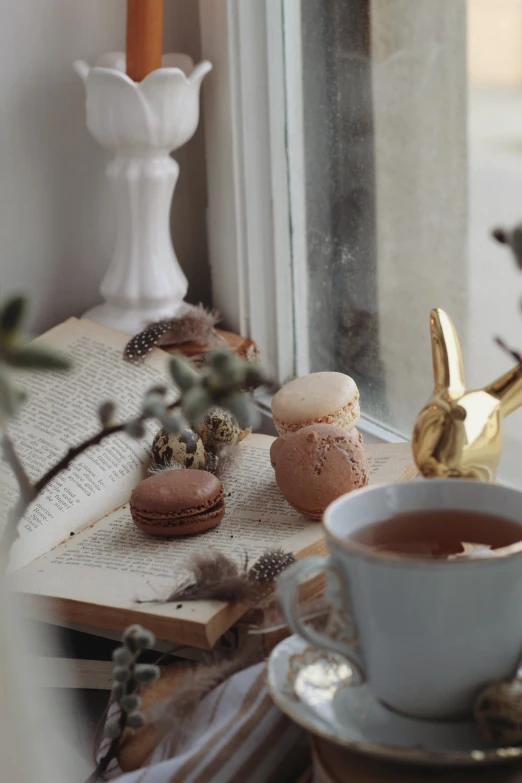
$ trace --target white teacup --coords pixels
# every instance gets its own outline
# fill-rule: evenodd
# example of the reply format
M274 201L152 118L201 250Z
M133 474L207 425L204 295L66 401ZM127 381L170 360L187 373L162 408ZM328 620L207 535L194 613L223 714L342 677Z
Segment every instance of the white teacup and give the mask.
M293 565L279 577L278 591L283 613L290 628L315 646L341 653L362 673L375 697L391 708L415 717L430 719L452 719L469 714L480 690L492 681L512 677L522 652L522 494L509 488L465 480L429 479L366 488L343 496L330 505L325 514L324 524L330 557L310 557ZM520 541L483 558L425 559L374 550L350 539L362 528L401 513L430 510L457 510L495 515L520 525ZM304 622L296 612L298 584L319 571L328 572L328 597L333 609L334 633L321 633Z

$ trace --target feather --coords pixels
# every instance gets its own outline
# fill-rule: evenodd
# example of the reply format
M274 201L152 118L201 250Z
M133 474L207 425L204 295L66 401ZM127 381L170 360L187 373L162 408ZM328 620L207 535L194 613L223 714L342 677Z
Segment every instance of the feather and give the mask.
M221 318L216 310L206 310L201 303L199 306L188 306L181 315L168 319L164 319L150 324L127 343L124 350L124 359L133 362L141 361L157 345L176 345L188 342L194 342L202 345L206 345L216 338L215 326Z
M234 468L234 464L239 454L237 444L233 446L226 446L216 451L213 455L214 464L212 472L221 480L225 479L225 484L227 474L232 473Z
M219 661L209 665L200 665L187 672L184 677L183 684L177 686L171 695L157 704L150 712L150 718L156 725L161 733L167 733L174 738L178 737L177 748L190 730L190 721L204 697L236 673L249 666L261 660L261 653L248 650L240 653L236 653L233 658Z
M245 567L241 568L232 560L224 554L218 551L194 555L191 564L191 577L183 584L174 590L168 598L167 602L189 600L216 600L245 602L255 598L256 588L248 579Z
M198 713L198 709L203 699L226 680L240 670L260 661L263 657L262 647L258 644L234 653L233 659L215 652L206 653L201 664L185 661L179 661L164 668L159 679L141 692L142 704L141 708L147 719L146 725L138 730L125 728L118 754L118 760L123 771L133 771L145 765L150 755L167 734L169 735L169 751L171 755L178 753L192 731L194 719Z
M152 460L147 470L149 475L155 475L160 473L165 472L176 470L183 470L188 469L183 466L176 463L170 463L166 465L159 465Z
M126 345L124 351L124 359L131 362L138 362L144 359L160 341L162 336L169 328L169 321L161 321L148 327L133 337Z
M190 575L173 589L171 593L164 599L137 600L137 603L167 603L197 600L216 600L247 603L256 601L266 594L267 584L273 582L278 574L296 559L291 553L285 553L282 549L266 550L249 571L247 557L241 566L222 552L214 551L199 553L192 556L187 568Z
M214 600L246 602L254 599L257 593L257 585L247 577L247 559L241 568L233 559L218 551L211 551L193 555L188 565L190 575L182 582L164 599L154 599L146 601L138 601L138 603L165 603L196 600Z
M249 572L249 578L258 582L270 583L275 581L278 575L289 566L295 562L295 556L291 552L286 552L281 548L265 551L252 567Z
M215 332L215 327L220 320L220 316L217 310L208 310L201 303L197 306L191 306L184 312L180 316L170 319L170 328L161 336L161 345L176 345L188 342L193 342L200 345L206 345L211 342L216 337Z

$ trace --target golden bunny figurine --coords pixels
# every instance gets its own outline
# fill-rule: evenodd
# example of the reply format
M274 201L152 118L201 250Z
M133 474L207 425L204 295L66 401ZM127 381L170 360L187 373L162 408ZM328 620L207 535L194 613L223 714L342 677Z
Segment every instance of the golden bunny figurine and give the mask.
M420 473L426 477L451 477L476 479L482 481L494 481L502 445L502 419L522 404L522 365L518 364L498 379L481 389L466 390L462 362L461 350L456 330L449 316L442 309L433 309L430 316L430 321L434 382L433 394L416 419L412 441L413 454Z

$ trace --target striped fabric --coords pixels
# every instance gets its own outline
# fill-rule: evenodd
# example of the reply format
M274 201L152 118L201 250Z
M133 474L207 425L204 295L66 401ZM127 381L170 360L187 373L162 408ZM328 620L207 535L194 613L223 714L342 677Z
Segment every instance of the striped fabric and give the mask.
M237 673L203 699L190 726L190 733L179 742L179 738L167 735L151 756L147 768L118 777L119 783L294 783L309 765L309 754L305 732L292 722L275 707L267 691L265 683L266 673L265 664L261 663Z

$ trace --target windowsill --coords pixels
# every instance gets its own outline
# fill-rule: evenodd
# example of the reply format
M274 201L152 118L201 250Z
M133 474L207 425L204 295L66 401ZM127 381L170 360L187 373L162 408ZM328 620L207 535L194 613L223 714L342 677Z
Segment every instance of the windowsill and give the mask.
M359 430L362 434L366 443L402 443L407 441L407 439L367 417L362 416L357 426ZM271 403L272 395L259 389L254 396L256 403L261 415L261 421L257 429L260 433L276 436L278 436L274 426L271 413Z

